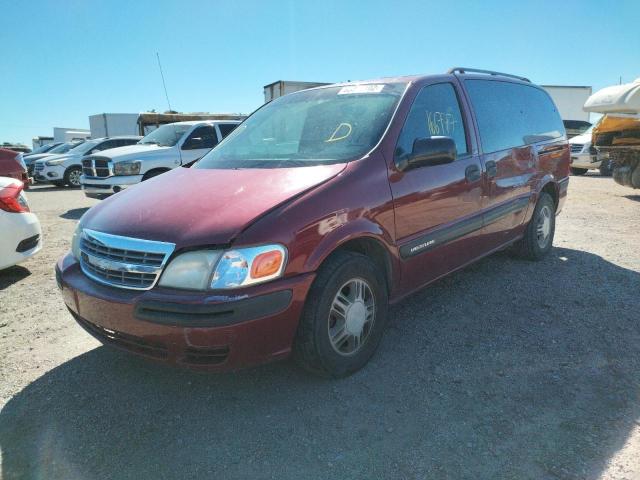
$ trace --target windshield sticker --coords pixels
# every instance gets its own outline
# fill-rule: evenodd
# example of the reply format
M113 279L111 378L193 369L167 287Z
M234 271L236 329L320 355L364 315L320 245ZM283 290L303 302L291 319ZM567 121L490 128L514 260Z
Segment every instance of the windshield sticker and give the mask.
M427 111L427 128L431 136L453 136L457 122L454 115L451 113L447 113L435 111L436 112Z
M352 85L343 87L339 90L338 95L353 94L380 93L385 85L366 84L364 85Z
M334 142L342 140L350 136L352 132L352 128L351 124L347 123L340 123L329 138L324 142L327 143Z

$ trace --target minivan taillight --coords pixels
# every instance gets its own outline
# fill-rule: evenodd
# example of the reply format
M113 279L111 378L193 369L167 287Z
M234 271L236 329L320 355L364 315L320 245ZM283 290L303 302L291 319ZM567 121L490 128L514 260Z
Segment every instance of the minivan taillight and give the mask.
M22 192L23 188L23 183L18 184L14 184L1 188L0 189L0 209L12 213L21 213L30 212L29 207L25 197Z

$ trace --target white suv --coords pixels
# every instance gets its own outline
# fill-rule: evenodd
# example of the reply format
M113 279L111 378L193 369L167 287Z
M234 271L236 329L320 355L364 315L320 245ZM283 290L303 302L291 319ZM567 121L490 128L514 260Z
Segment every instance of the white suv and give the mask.
M105 150L135 144L143 137L137 136L118 136L116 137L100 138L86 141L71 149L66 153L58 155L46 157L35 162L33 173L36 182L49 182L57 186L62 186L67 185L73 187L79 187L82 170L82 160L85 156Z
M81 180L82 187L87 197L101 199L118 192L125 188L170 170L178 166L193 162L204 155L234 129L241 122L232 120L218 121L205 120L197 121L179 122L163 125L146 136L136 145L119 148L84 158L82 163L83 169Z

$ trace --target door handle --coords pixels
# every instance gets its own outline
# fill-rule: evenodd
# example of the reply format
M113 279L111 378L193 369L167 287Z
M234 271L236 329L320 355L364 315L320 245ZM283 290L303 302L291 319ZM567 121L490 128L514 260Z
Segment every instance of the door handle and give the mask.
M487 161L485 165L486 167L487 178L492 178L496 176L497 174L497 165L495 161Z
M465 168L465 177L468 182L474 182L480 179L481 175L481 173L480 169L478 165L471 165Z

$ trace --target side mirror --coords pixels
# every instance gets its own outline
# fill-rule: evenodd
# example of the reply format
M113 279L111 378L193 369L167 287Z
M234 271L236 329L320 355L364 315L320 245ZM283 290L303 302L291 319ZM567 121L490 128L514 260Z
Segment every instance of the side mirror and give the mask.
M401 170L408 170L421 167L445 164L455 161L457 154L456 146L454 141L451 137L439 136L425 138L419 138L414 141L412 152L403 165L399 166Z

